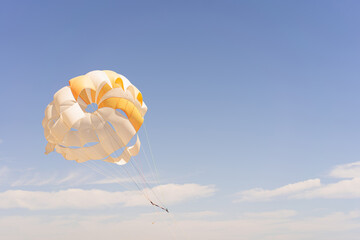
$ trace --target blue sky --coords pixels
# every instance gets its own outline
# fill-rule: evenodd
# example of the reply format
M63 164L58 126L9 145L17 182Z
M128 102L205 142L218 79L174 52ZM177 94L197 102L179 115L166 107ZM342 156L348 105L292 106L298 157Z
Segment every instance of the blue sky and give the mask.
M122 74L140 89L149 108L145 120L165 194L169 199L169 208L173 210L179 225L189 235L188 239L225 239L340 239L356 239L360 230L359 188L360 169L359 154L360 131L359 66L360 59L359 2L353 1L79 1L47 2L2 1L0 11L0 49L1 79L0 100L3 104L0 125L0 235L8 239L24 239L13 223L18 222L25 226L22 233L37 239L72 239L98 237L99 232L108 232L107 239L115 239L120 229L127 239L172 239L162 228L175 229L173 239L186 239L168 218L153 212L151 206L126 207L126 201L108 202L105 207L95 200L82 208L72 203L96 190L102 191L105 199L121 198L123 189L113 184L97 184L103 178L76 163L66 161L58 154L43 155L46 142L41 124L45 109L56 91L68 84L69 79L96 69L110 69ZM55 201L63 192L70 200L68 205ZM42 233L35 225L45 221L47 230ZM94 226L94 233L87 232L85 226ZM143 231L131 231L140 225ZM71 194L70 189L76 189L77 194ZM63 235L51 235L61 230ZM149 225L155 219L160 223Z

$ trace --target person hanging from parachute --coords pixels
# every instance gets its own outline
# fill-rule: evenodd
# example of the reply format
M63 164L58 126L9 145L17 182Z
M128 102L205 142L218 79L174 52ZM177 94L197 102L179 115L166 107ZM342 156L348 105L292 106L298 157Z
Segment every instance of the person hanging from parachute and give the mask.
M66 160L74 160L79 163L84 163L88 161L98 160L125 166L132 158L138 154L141 146L140 140L137 134L144 121L144 116L147 111L147 107L143 100L141 92L125 77L115 72L107 70L101 71L97 70L74 78L69 81L69 86L64 87L55 93L53 101L48 105L45 111L45 116L42 122L45 137L48 142L46 146L46 154L55 151L62 155ZM155 203L147 197L150 204L163 210L169 212L167 208ZM136 138L134 145L129 144L131 139ZM116 154L120 148L123 150L121 154Z
M167 208L163 207L160 206L154 203L150 200L149 200L152 205L157 207L169 213L169 210Z

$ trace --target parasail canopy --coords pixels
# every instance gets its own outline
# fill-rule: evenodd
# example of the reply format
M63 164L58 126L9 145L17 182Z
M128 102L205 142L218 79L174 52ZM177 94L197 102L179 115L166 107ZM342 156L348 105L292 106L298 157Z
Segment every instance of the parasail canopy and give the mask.
M45 116L42 122L45 136L48 142L46 146L46 154L55 151L61 154L66 160L74 160L78 162L85 162L91 160L101 160L114 163L121 165L126 164L131 158L139 153L140 147L140 141L137 134L144 120L144 116L147 110L141 92L125 77L115 72L107 70L101 71L97 70L74 78L69 81L69 86L64 87L55 93L53 101L47 107L45 111ZM133 138L135 144L129 144Z

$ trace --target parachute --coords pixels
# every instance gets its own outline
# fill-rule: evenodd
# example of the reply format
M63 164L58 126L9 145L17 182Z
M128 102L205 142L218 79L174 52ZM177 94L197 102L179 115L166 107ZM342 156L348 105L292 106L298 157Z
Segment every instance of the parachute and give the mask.
M135 156L139 153L141 145L138 132L144 121L144 116L147 111L147 107L143 100L141 92L125 77L115 72L107 70L101 71L97 70L74 78L69 81L69 86L64 87L55 93L53 101L47 106L42 124L47 142L45 154L55 151L63 156L66 160L73 160L79 163L91 162L94 160L103 161L120 165L125 165ZM156 205L147 197L151 204L165 210L166 208Z

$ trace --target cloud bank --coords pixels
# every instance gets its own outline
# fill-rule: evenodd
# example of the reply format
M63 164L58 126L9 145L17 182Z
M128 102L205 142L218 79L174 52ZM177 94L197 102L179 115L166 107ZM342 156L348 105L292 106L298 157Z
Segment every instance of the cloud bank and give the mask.
M248 190L243 191L237 194L241 197L236 201L268 201L273 199L277 197L286 196L293 194L294 194L305 191L305 190L321 186L320 179L312 179L304 181L286 185L272 190L267 190L260 188L256 188Z
M79 239L95 240L102 239L110 240L121 239L133 240L144 239L156 239L160 240L177 239L188 239L217 240L221 239L232 240L290 240L318 239L337 240L341 239L352 240L357 240L360 233L359 211L345 212L333 212L325 215L302 217L294 210L283 209L269 212L248 212L234 218L224 220L200 219L181 217L174 223L172 216L165 214L145 214L129 219L124 219L118 215L111 215L85 216L81 215L35 216L14 216L0 217L0 234L7 239L18 240L31 240L46 239L59 240L68 239L72 240Z
M111 192L97 189L88 190L78 189L68 189L54 192L34 191L14 190L10 190L0 193L0 209L19 208L23 208L31 210L43 210L68 208L73 209L87 209L111 207L118 204L125 206L143 206L149 204L140 191ZM145 194L150 194L153 192L166 196L164 200L167 204L175 204L193 199L211 196L217 190L212 186L204 186L196 184L185 184L181 185L177 184L168 184L166 185L161 185L145 191ZM151 199L157 200L153 196Z
M332 177L337 178L356 178L360 177L360 162L354 162L352 163L341 165L336 166L334 169L332 169L329 175Z
M268 189L256 188L247 190L237 193L238 198L234 202L255 201L268 201L278 199L312 199L316 198L329 199L347 199L360 198L360 162L351 163L337 166L330 171L329 176L333 178L343 178L335 183L326 184L322 184L320 179L311 179L286 185L278 188L267 190Z

